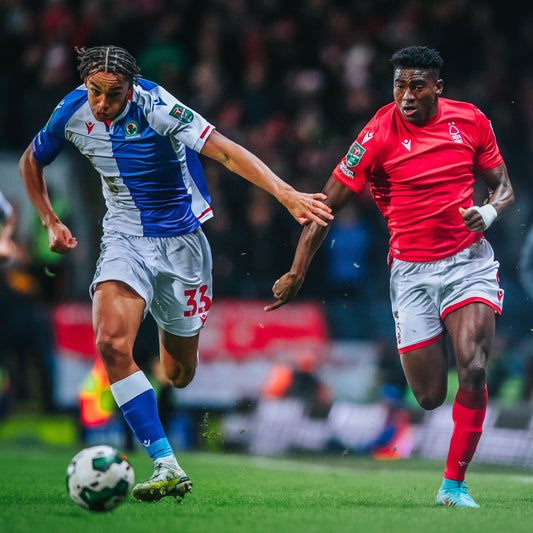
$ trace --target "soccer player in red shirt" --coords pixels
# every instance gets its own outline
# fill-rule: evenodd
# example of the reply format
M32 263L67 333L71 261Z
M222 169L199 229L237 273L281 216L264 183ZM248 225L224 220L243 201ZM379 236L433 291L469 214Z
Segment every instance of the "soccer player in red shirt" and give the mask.
M375 202L387 221L390 234L389 260L392 311L396 324L397 344L406 378L418 402L424 409L431 410L443 404L447 393L447 362L444 333L449 335L455 354L459 385L453 408L454 426L442 484L437 497L437 504L465 507L479 507L467 492L464 475L480 439L487 404L486 365L495 331L495 315L501 313L503 297L498 281L498 264L483 233L514 200L513 190L489 121L474 105L442 98L443 86L440 71L443 62L438 52L426 47L412 46L395 52L391 59L394 69L393 102L380 109L361 132L324 187L328 203L336 213L369 182ZM303 282L312 258L326 236L328 228L312 222L303 229L290 270L272 286L276 302L264 308L269 312L294 299ZM488 187L488 201L482 207L474 206L472 196L476 173Z

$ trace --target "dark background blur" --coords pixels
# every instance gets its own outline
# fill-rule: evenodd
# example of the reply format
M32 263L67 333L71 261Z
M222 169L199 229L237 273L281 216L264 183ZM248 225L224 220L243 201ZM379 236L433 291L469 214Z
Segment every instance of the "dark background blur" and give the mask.
M137 57L144 77L157 82L213 123L222 133L253 151L294 188L309 192L319 192L356 135L378 108L392 100L392 75L389 58L396 49L416 43L438 49L444 59L445 97L473 102L491 119L515 189L517 201L509 213L486 233L501 263L501 281L506 293L505 312L498 328L506 346L528 344L531 333L531 305L519 282L518 261L524 238L533 218L529 185L531 178L529 156L533 143L533 8L527 3L456 0L369 1L283 0L135 0L41 1L4 0L1 4L0 56L2 65L0 151L18 158L63 96L79 84L74 47L113 44L124 47ZM208 159L203 165L212 196L215 218L203 226L213 249L215 297L271 299L271 284L288 269L301 228L275 200ZM388 301L387 230L369 195L364 193L339 215L315 260L301 292L301 299L312 298L324 304L334 338L394 336ZM61 157L71 162L70 188L53 191L57 201L78 198L68 214L70 223L84 238L79 252L89 273L97 257L101 218L104 212L99 179L83 158L67 149ZM50 297L65 300L86 300L90 277L77 282L76 258L69 258ZM4 188L18 175L0 175L0 188ZM481 186L476 203L481 203L486 192Z

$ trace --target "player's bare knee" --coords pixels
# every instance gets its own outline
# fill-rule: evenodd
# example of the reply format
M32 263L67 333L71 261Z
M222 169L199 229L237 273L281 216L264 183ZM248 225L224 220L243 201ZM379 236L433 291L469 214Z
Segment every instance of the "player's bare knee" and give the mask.
M113 343L112 338L100 335L97 335L95 342L96 348L98 352L104 361L111 358L113 351Z
M185 374L181 373L178 377L170 380L171 385L176 388L184 388L193 380L192 376L188 378Z
M446 398L446 393L437 396L423 395L417 396L416 398L420 406L425 410L433 410L442 405Z
M470 390L479 390L483 389L486 383L486 368L482 365L475 365L468 368L465 373L464 382L459 385Z
M193 380L195 373L195 368L189 368L181 367L175 370L173 376L167 376L172 386L176 388L184 388Z
M101 334L97 334L95 342L96 348L106 366L111 366L124 359L127 354L127 350L125 350L124 344L121 340L109 335Z

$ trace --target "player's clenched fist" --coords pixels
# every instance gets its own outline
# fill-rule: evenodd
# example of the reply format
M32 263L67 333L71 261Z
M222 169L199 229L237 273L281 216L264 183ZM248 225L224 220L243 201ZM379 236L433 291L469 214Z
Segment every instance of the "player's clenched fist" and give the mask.
M53 225L48 228L49 244L51 251L62 254L67 253L71 249L77 247L77 240L72 235L69 229L64 225L62 223Z
M293 300L296 296L304 280L299 278L294 274L289 272L285 274L274 283L272 290L274 297L278 300L274 303L265 307L265 311L272 311Z

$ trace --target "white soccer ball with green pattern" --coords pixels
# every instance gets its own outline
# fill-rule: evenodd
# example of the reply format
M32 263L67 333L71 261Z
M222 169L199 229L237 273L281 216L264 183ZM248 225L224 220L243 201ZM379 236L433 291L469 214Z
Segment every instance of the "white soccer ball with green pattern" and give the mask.
M103 512L112 510L122 503L127 497L134 484L134 472L126 457L118 452L116 448L106 445L97 445L82 450L73 457L67 469L67 489L72 500L82 508L92 511Z

